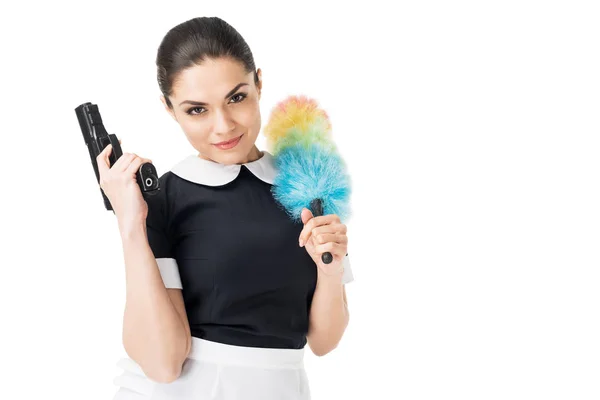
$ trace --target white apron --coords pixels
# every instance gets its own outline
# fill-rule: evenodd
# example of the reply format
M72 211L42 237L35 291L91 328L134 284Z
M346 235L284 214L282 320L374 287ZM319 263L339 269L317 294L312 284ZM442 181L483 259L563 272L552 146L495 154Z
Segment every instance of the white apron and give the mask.
M229 345L192 337L191 351L184 363L181 375L172 383L158 383L147 378L138 364L129 358L122 358L117 365L125 371L115 379L114 383L120 387L112 400L128 400L141 399L165 400L169 399L210 400L310 400L310 394L307 376L304 367L304 349L280 349L249 347Z

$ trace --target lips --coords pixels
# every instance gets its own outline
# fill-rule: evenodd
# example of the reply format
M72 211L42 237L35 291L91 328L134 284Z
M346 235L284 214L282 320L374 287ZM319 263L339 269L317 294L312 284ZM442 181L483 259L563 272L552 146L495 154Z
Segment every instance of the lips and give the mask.
M241 135L228 141L221 142L217 143L214 144L216 145L225 145L233 143L238 140L241 136Z
M243 134L238 137L228 141L222 142L218 144L214 144L215 147L221 150L229 150L235 148L241 140L243 136Z

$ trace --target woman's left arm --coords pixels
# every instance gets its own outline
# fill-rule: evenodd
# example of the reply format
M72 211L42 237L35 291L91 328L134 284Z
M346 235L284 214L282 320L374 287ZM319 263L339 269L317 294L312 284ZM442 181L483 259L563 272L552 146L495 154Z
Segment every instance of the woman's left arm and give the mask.
M302 219L304 227L300 235L300 246L304 245L307 251L317 266L318 276L317 284L313 297L309 317L309 330L307 336L307 342L315 355L322 356L336 348L341 339L349 321L349 315L344 284L342 279L344 266L343 261L347 253L347 246L348 240L346 234L347 228L335 214L313 217L311 211L305 208L302 212ZM324 264L321 259L321 255L326 252L330 252L334 260L328 264Z
M340 341L349 322L349 314L346 301L345 285L341 283L341 274L338 276L324 276L320 271L315 292L313 298L309 318L309 331L307 335L307 341L314 354L318 356L323 356L336 348Z

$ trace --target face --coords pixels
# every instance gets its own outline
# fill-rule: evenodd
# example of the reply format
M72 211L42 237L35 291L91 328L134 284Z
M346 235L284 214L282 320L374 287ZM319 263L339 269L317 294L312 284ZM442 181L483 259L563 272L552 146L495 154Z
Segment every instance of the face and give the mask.
M200 65L195 65L180 72L174 81L172 94L169 98L173 106L173 111L168 107L162 94L161 100L169 114L178 122L191 145L199 152L198 157L224 164L241 164L258 159L261 155L255 145L261 126L261 118L259 106L260 92L262 87L261 70L257 70L259 81L258 86L254 82L254 72L246 73L241 63L228 57L217 59L207 59ZM217 144L235 139L237 143L221 146Z

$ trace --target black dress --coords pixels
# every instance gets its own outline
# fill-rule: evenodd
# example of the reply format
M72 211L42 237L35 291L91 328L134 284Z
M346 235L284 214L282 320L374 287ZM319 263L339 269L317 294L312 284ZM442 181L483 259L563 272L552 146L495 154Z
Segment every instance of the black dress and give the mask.
M263 151L262 157L255 161L240 165L225 165L190 155L160 177L161 193L148 198L147 234L150 246L157 261L165 287L183 289L183 296L192 336L211 341L234 345L254 347L300 349L306 344L310 308L317 281L317 268L304 247L299 247L298 240L303 224L292 221L272 196L271 187L277 171L270 153ZM354 280L347 255L344 260L343 283Z

